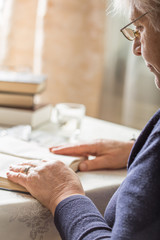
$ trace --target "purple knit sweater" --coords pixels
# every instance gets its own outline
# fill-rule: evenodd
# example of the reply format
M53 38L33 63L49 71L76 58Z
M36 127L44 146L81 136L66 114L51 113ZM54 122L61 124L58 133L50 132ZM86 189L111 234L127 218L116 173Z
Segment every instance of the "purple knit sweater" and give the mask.
M55 224L63 240L100 240L104 239L119 240L160 240L160 109L151 119L143 130L136 142L129 157L127 177L120 186L111 199L105 211L104 218L99 212L96 207L90 199L84 196L78 195L72 196L64 200L57 206L55 214Z

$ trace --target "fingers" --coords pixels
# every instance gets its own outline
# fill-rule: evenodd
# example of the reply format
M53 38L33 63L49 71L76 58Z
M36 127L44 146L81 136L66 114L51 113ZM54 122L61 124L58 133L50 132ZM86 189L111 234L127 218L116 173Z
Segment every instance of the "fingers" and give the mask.
M26 186L27 175L23 173L18 172L8 171L7 174L8 179L23 186L23 187L27 187Z
M41 164L42 163L44 163L48 161L46 160L28 160L30 161L20 162L22 163L17 163L17 165L29 165L33 167L35 167Z
M43 160L30 160L25 162L19 163L18 163L15 165L11 165L9 169L14 171L17 172L21 172L23 173L25 169L25 168L30 167L35 167L40 166L40 165L45 163L49 161Z
M11 165L9 168L10 171L19 172L23 173L27 170L26 169L31 167L31 166L27 164L28 165Z
M101 169L103 168L104 170L104 162L103 158L105 157L97 157L97 158L90 160L86 160L80 163L79 166L79 170L82 171L89 171L94 170Z
M96 157L95 159L82 161L79 165L79 170L82 171L101 170L99 169L117 169L117 164L115 160L111 157L107 155L103 155L103 156Z
M96 146L95 142L90 144L84 144L76 145L64 146L66 145L62 146L52 147L48 150L50 150L50 152L57 154L65 155L76 156L86 156L93 155L93 156L97 155Z

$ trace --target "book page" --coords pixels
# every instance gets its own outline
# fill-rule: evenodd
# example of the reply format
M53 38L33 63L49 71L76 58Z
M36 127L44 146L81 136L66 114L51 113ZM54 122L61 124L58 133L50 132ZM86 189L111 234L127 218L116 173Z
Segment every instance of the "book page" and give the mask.
M50 152L49 149L38 145L37 143L33 142L28 142L12 137L7 135L7 136L0 137L0 153L3 153L8 155L13 156L20 158L30 160L28 159L35 160L50 160L54 161L58 160L63 162L67 165L71 167L74 171L76 171L78 167L78 163L84 158L78 157L67 156L61 155L57 155Z
M16 164L21 163L26 160L28 159L23 159L16 157L0 153L0 177L2 177L7 178L6 173L9 170L9 166L13 164Z
M43 147L38 146L38 144L33 142L26 142L22 140L9 136L2 136L4 137L0 137L0 188L5 189L10 189L15 191L26 192L26 189L17 184L13 183L7 179L6 173L9 169L9 166L12 165L25 162L31 160L43 160L54 161L58 160L63 162L67 165L73 169L73 171L77 171L79 162L84 158L77 157L73 157L60 155L57 155L50 153L48 149Z
M3 189L12 190L22 192L27 192L27 190L23 187L18 184L12 182L7 179L6 173L9 169L9 167L10 165L20 163L26 160L27 159L23 159L16 157L4 154L1 154L0 152L0 188Z

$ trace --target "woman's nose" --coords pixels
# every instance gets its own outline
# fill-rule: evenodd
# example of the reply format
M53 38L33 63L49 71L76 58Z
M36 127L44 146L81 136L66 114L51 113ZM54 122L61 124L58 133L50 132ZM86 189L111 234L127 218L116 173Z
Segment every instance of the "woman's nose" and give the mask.
M134 39L133 46L133 53L137 56L141 56L141 46L140 37L139 39L138 37Z

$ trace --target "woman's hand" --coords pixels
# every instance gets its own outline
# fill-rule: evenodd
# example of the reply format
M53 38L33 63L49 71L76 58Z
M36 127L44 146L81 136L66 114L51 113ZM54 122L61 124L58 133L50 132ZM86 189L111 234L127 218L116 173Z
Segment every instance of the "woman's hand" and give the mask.
M134 141L123 142L119 141L111 140L98 140L93 142L84 144L74 145L69 145L50 147L50 151L56 154L68 155L73 156L83 156L88 158L88 156L95 156L95 158L91 160L86 160L80 163L79 168L80 171L86 171L100 169L116 169L125 168L127 164L128 158L131 150L134 143Z
M77 175L69 168L61 162L43 161L40 163L36 161L28 162L10 167L10 171L8 171L7 175L8 179L25 187L31 194L33 196L41 202L45 206L54 214L55 209L59 202L68 197L72 195L79 194L84 195L84 191L80 182ZM25 175L25 171L29 166L29 170Z

